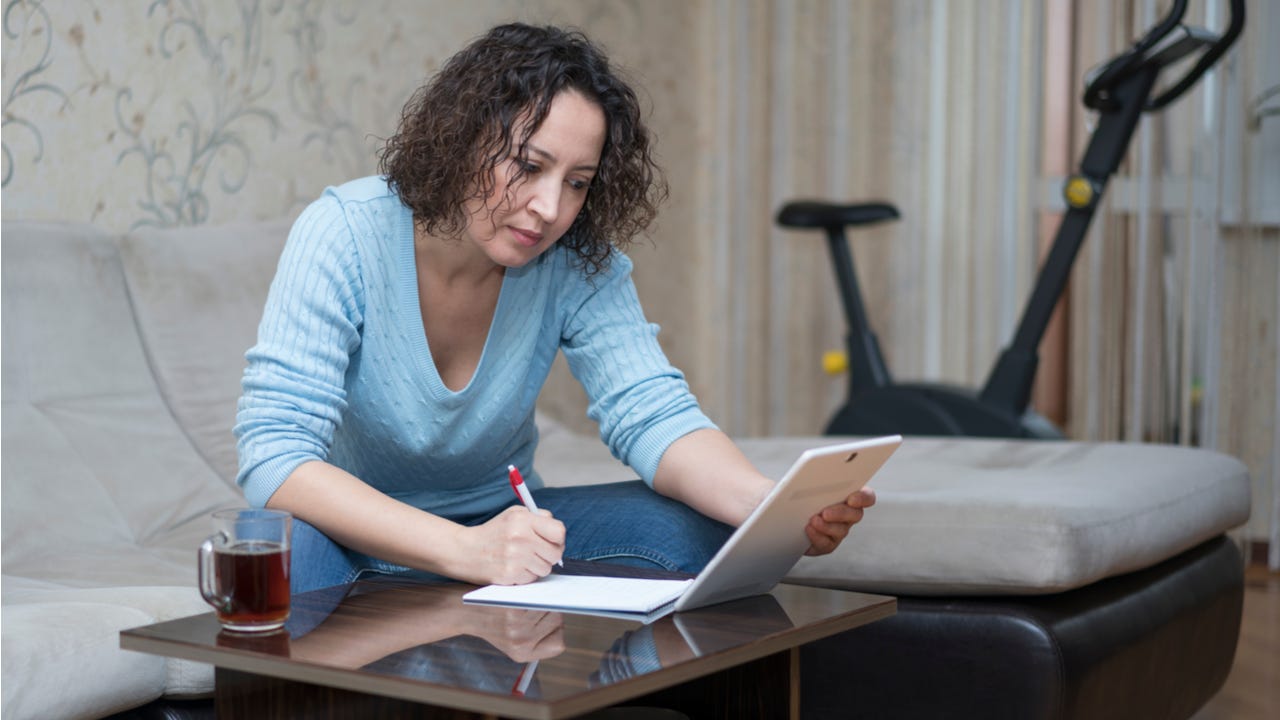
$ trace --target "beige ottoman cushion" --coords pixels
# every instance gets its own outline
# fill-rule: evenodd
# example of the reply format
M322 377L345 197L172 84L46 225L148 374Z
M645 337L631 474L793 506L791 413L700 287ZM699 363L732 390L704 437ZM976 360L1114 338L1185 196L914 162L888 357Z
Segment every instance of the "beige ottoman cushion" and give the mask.
M1236 459L1208 450L1165 445L969 439L909 438L872 481L879 501L836 552L819 558L803 558L787 576L793 582L893 594L944 595L973 594L1043 594L1081 587L1100 579L1149 566L1244 523L1249 516L1250 488L1246 467ZM594 439L573 434L549 419L539 417L544 439L535 464L548 485L570 485L623 480L635 477ZM742 450L767 475L779 478L804 449L834 442L834 437L740 439Z

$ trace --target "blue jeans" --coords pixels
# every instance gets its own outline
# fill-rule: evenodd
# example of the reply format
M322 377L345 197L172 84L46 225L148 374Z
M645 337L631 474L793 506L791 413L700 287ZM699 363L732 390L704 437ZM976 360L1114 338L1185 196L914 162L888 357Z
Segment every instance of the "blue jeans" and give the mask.
M706 517L682 503L663 497L638 480L627 482L575 487L543 488L532 492L539 507L548 510L567 527L565 558L584 560L603 560L609 563L698 573L733 532L732 527ZM296 593L353 582L363 575L373 573L402 575L440 581L440 576L395 565L342 547L307 523L295 519L292 532L291 589ZM461 520L465 525L478 525L490 519L492 515Z

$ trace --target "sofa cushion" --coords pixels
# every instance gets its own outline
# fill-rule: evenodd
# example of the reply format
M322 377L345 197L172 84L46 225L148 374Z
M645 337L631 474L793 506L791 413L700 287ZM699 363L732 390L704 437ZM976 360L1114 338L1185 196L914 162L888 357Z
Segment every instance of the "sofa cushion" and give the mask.
M5 222L3 250L3 303L5 307L0 470L3 486L3 562L6 573L80 586L193 584L195 571L189 554L210 529L206 516L216 508L243 505L243 499L205 464L160 397L142 349L115 246L110 237L79 226Z
M120 254L146 354L164 399L198 451L225 481L233 484L238 464L232 430L246 351L256 342L257 328L269 286L290 227L288 220L274 222L141 230L120 238Z
M45 630L42 623L46 617L32 608L51 607L85 607L85 613L127 618L129 622L119 629L127 629L204 613L210 611L194 586L129 586L90 588L70 588L53 583L6 575L5 579L5 621L2 631L5 646L23 647L37 640ZM153 698L161 691L169 697L205 695L213 690L213 668L206 664L168 658L149 674L160 676L159 691L148 695ZM139 678L139 684L148 687L157 683L156 678ZM124 608L140 614L119 613L112 608ZM129 660L136 653L120 651ZM72 662L75 657L63 657L60 662Z
M872 481L879 501L834 554L802 558L786 578L793 582L899 595L1045 594L1081 587L1100 579L1143 568L1177 554L1247 521L1251 490L1246 468L1238 460L1209 450L1163 445L1049 441L916 438L908 438ZM549 418L539 416L542 441L534 464L548 486L620 481L635 477L595 439L570 432ZM764 474L779 478L804 449L837 441L830 437L741 439L738 445Z
M6 403L25 402L39 405L52 400L145 392L155 387L135 328L116 250L107 234L86 225L5 221L1 249L3 272L3 398Z
M161 693L165 679L164 658L119 651L119 631L148 622L148 615L137 609L115 604L68 601L48 601L34 604L5 603L3 610L3 716L12 720L54 718L95 718L147 702Z

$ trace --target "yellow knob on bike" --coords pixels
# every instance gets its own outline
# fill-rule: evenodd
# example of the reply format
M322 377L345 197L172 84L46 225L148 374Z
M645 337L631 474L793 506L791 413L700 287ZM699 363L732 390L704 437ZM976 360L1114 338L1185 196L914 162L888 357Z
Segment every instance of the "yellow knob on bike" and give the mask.
M1082 209L1088 207L1096 198L1098 194L1095 184L1087 178L1077 175L1068 179L1063 192L1065 200L1073 208Z
M836 375L841 374L847 371L849 366L847 353L843 351L833 350L824 353L822 357L822 364L824 372L830 375Z

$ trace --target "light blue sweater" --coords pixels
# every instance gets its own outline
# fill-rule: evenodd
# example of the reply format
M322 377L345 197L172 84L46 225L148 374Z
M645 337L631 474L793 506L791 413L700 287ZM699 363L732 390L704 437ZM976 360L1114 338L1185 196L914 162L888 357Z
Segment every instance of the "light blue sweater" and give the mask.
M631 261L618 252L608 270L589 279L571 264L571 253L555 247L524 268L507 270L484 351L471 382L459 392L450 391L439 377L425 337L417 287L412 216L381 177L368 177L328 190L299 216L291 231L268 296L257 343L249 352L235 429L239 453L238 480L251 504L262 507L298 464L320 459L341 467L380 491L429 512L460 520L497 511L515 501L505 473L509 463L520 467L532 488L543 484L531 466L538 437L534 422L535 403L558 349L589 396L589 413L610 451L651 484L661 455L676 438L712 424L700 410L681 373L671 366L656 341L657 326L645 321L630 277Z

